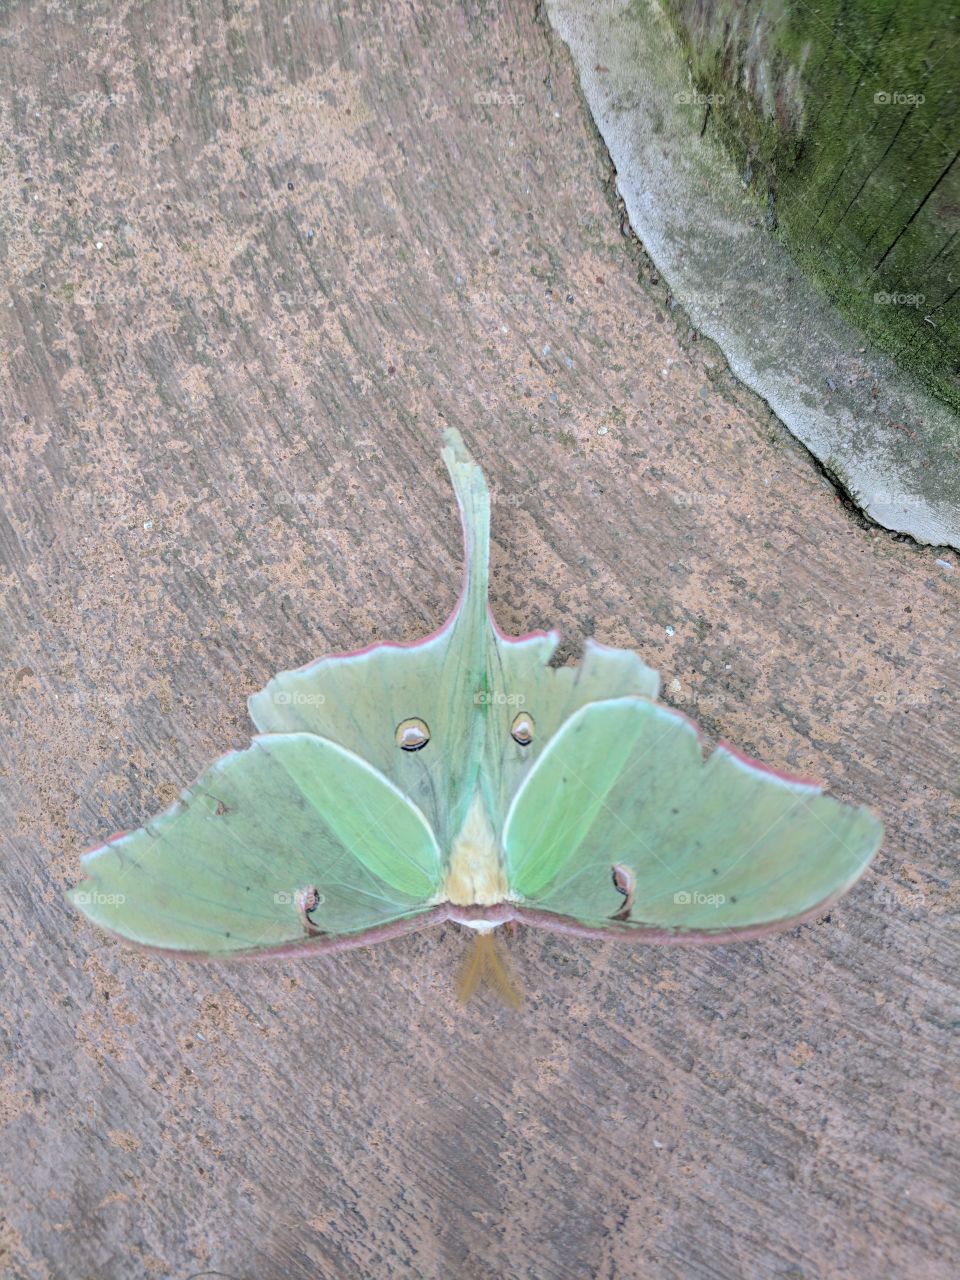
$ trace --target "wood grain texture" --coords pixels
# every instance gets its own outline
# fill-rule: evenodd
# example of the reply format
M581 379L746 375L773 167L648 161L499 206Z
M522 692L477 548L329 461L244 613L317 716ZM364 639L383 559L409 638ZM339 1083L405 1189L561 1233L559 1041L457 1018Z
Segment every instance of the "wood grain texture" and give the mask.
M802 267L865 335L955 410L960 404L960 302L957 210L960 205L960 170L956 121L960 115L960 53L956 15L934 0L823 0L818 5L762 0L665 0L702 94L715 94L711 119L766 207L766 219L780 227Z
M955 1244L956 1128L947 1062L957 972L955 860L959 843L957 631L960 570L852 520L802 451L684 327L619 226L606 168L565 58L529 5L155 3L7 9L2 54L3 306L2 724L3 1198L0 1275L26 1280L186 1277L210 1270L243 1280L320 1277L942 1277ZM889 834L876 868L829 917L774 940L706 951L636 949L521 930L504 942L527 997L519 1014L483 998L461 1011L453 987L466 942L457 926L318 961L206 966L130 952L81 923L61 899L84 847L159 810L214 757L249 738L244 698L277 670L379 638L414 639L444 620L459 591L460 530L437 450L441 425L460 426L495 493L492 597L499 622L512 633L557 623L573 656L583 636L634 647L665 676L666 698L742 749L878 809Z

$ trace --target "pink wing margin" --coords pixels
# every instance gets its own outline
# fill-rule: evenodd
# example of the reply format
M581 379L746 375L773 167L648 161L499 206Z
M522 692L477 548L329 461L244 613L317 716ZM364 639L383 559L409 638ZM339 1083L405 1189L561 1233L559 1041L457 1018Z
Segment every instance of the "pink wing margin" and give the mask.
M208 952L144 946L122 939L125 945L141 952L212 963L274 959L303 959L353 950L449 923L467 926L478 922L497 926L513 923L573 937L647 945L688 947L752 941L786 931L820 917L847 891L842 890L796 916L736 929L709 931L666 930L616 922L597 926L583 924L574 918L510 903L484 907L462 907L445 902L422 913L354 934L306 938L279 947L212 955Z

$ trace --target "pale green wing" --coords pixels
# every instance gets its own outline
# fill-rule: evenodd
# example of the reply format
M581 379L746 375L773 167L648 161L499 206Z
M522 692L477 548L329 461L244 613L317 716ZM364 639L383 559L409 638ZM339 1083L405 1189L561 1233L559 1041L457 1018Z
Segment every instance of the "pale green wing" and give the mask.
M495 831L501 831L511 800L551 739L574 713L588 703L633 694L656 698L659 691L660 675L644 664L635 652L607 647L587 639L581 661L577 665L554 668L548 665L560 637L554 632L515 639L501 634L491 619L486 698L488 711L483 760L484 797ZM529 743L514 739L513 726L529 728Z
M696 934L717 940L789 923L840 895L862 874L879 846L883 827L867 809L843 805L812 784L781 776L721 745L705 761L695 726L679 713L642 698L622 698L592 704L578 711L549 742L515 798L507 818L503 840L510 888L530 907L619 933L659 931Z
M480 786L495 829L499 833L509 802L551 735L580 705L633 692L656 697L660 678L633 653L588 643L581 665L556 670L548 665L559 638L554 631L513 639L498 631L487 605L489 550L490 498L481 470L470 458L456 429L445 431L443 454L459 503L465 537L465 582L458 606L442 629L422 642L407 646L383 643L353 654L329 656L298 670L283 672L249 700L250 714L262 733L305 731L327 737L368 760L422 808L445 850L461 827L476 788ZM430 739L417 751L403 751L396 743L397 728L414 718L426 724ZM530 745L521 747L511 736L511 724L522 710L534 717L535 729Z
M72 901L95 923L142 945L213 954L276 949L311 938L314 945L375 932L425 912L441 881L441 854L423 814L374 768L334 743L305 733L259 737L247 750L230 754L211 766L174 806L135 832L123 833L83 857L86 879L68 894Z

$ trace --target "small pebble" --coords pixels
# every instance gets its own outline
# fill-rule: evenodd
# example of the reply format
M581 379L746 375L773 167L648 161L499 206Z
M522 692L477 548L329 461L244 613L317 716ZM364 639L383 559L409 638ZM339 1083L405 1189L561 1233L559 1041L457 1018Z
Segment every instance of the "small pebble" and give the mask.
M598 428L597 433L598 435L603 436L607 434L609 429L607 426L602 426Z
M153 527L153 520L149 520L144 522L143 526L144 530L151 530Z
M937 559L936 562L937 565L951 571L953 570L954 566L951 562L941 559Z
M542 349L543 356L547 356L551 353L551 348L549 344L545 344Z
M668 625L665 629L667 635L671 637L675 635L675 630L672 626Z
M569 357L565 357L564 363L567 368L573 368L573 360Z

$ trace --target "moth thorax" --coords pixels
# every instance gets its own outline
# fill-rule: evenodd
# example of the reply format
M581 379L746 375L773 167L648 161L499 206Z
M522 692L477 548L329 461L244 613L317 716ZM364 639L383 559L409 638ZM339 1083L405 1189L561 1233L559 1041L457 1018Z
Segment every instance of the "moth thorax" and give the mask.
M462 827L452 844L443 891L444 899L456 905L492 905L505 900L508 894L508 886L498 843L479 791L475 795Z

